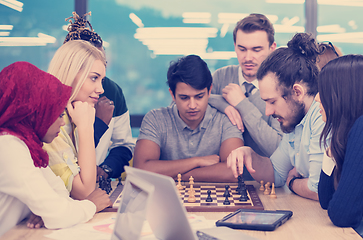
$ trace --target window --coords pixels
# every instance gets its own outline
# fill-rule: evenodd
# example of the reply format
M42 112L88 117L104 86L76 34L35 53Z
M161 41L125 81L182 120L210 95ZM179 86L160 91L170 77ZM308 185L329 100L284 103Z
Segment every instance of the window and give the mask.
M184 55L193 54L200 55L207 63L211 71L227 65L238 64L234 50L233 39L233 30L237 21L253 12L265 14L274 24L276 33L275 38L278 46L285 45L295 33L304 31L304 4L282 4L268 3L263 0L250 1L230 0L198 0L173 1L168 4L161 0L140 0L136 1L126 0L89 0L89 8L92 12L90 19L93 27L106 43L106 51L108 63L107 76L118 83L122 88L125 94L130 114L145 114L151 109L170 105L171 99L166 82L166 74L170 61L175 60Z
M363 0L350 1L350 0L345 1L329 0L330 1L322 0L318 0L318 25L317 30L318 34L317 39L319 42L324 41L331 41L335 46L339 47L343 54L363 54L363 20L361 16L361 13L363 9Z
M62 44L67 33L63 28L68 24L63 20L72 14L74 7L74 0L68 0L57 1L39 0L35 1L27 0L2 0L0 4L0 70L16 61L28 61L46 72L51 59L55 52Z

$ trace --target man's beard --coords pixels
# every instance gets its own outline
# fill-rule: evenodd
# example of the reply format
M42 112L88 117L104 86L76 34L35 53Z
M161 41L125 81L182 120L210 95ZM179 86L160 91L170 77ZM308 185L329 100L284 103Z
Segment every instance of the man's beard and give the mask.
M280 122L280 126L282 131L285 133L289 133L293 132L297 124L298 125L304 117L305 115L305 104L297 101L291 100L291 109L293 109L290 116L288 118L284 118L282 119L288 120L287 123L287 125L283 125L283 122ZM272 116L276 118L281 118L281 116L275 115Z
M247 72L243 71L243 68L241 68L243 77L252 78L256 78L257 74L257 71L253 73L245 73ZM252 61L246 61L248 62L244 62L243 65L246 64L257 65Z
M242 71L243 76L245 79L248 78L252 79L253 78L258 78L256 77L256 73L254 74L247 74L243 72Z

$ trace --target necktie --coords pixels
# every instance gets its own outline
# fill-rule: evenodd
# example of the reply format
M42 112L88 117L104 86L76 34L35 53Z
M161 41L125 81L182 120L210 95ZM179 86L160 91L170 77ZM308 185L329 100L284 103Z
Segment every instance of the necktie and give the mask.
M248 97L251 95L252 91L255 87L252 83L244 82L243 84L245 87L246 91L245 96Z

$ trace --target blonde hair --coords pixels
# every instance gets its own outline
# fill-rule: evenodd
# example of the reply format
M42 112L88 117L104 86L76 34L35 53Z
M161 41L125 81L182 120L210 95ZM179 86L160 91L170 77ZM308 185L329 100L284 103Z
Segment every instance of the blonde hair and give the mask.
M56 77L64 84L72 87L72 93L69 102L72 102L76 97L79 91L87 77L93 65L96 60L101 60L106 67L106 62L105 55L98 49L90 43L86 41L80 40L74 40L68 42L64 44L57 50L50 63L48 70L48 72ZM74 81L78 73L81 73L79 77L78 81Z

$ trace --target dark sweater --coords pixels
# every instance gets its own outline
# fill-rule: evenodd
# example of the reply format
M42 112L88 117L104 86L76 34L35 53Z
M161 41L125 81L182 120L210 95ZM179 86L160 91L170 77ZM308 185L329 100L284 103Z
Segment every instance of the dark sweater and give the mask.
M334 172L331 176L327 176L323 171L321 173L318 190L320 204L322 208L328 210L328 214L334 225L341 227L351 227L356 228L361 223L363 216L363 115L357 119L349 133L348 138L345 156L340 179L337 189L334 188Z
M119 146L110 150L110 151L103 163L99 164L101 166L105 164L113 170L111 178L118 178L124 170L124 165L129 165L129 161L132 157L132 152L127 147L123 146ZM113 101L115 106L113 114L113 117L118 117L124 114L128 111L125 98L123 94L122 89L114 82L106 77L105 77L102 84L104 89L104 94L99 97L105 96L109 99ZM108 127L102 120L96 117L94 124L94 136L95 145L96 147L103 134L107 131Z

